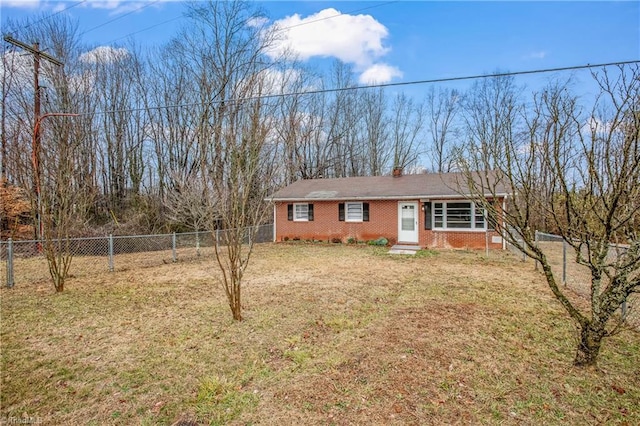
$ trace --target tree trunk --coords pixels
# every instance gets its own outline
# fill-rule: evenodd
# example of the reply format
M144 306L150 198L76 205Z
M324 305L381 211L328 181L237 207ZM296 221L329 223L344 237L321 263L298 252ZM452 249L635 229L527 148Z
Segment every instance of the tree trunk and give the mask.
M234 286L232 290L234 294L233 300L230 300L230 306L232 313L233 319L237 321L242 321L241 302L241 293L239 287Z
M232 315L234 320L237 321L242 321L242 319L241 310L239 306L233 306L232 309Z
M64 288L64 279L61 277L56 277L54 278L54 282L55 292L58 293L63 292Z
M574 362L574 366L595 368L597 365L597 360L601 345L602 340L605 334L604 326L590 322L581 326L580 340L578 346Z

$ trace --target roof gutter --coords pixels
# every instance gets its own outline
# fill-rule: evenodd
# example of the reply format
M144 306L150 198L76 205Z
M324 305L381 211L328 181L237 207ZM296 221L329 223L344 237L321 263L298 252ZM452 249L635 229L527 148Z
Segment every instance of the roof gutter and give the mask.
M384 200L412 200L419 199L423 201L446 199L468 199L471 197L459 194L439 195L426 195L421 195L389 196L368 196L336 197L327 198L315 197L286 197L268 198L264 201L278 202L309 201L361 201ZM503 193L493 194L489 193L483 196L487 198L498 197L505 197L509 195L508 193Z

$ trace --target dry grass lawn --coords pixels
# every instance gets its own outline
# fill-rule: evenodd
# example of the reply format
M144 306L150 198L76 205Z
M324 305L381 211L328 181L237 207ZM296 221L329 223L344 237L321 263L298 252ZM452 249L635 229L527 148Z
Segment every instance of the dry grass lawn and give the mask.
M217 271L211 256L192 261L69 279L64 294L55 294L47 282L1 290L1 423L29 421L56 425L151 424L420 424L580 424L640 424L640 334L630 329L605 341L598 372L571 368L577 333L533 266L508 253L493 253L487 260L480 251L420 252L416 257L388 255L384 248L313 244L267 244L258 246L245 277L244 304L245 322L233 323L221 288L214 283Z

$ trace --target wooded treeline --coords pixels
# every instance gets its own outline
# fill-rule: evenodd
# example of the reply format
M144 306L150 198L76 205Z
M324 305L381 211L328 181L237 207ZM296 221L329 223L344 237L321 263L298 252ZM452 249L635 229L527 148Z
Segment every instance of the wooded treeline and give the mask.
M49 116L38 120L41 132L40 167L43 209L57 214L65 206L73 234L135 233L201 229L220 219L221 197L233 190L247 190L257 199L295 180L306 178L382 175L399 166L408 172L457 170L458 158L474 140L517 137L531 110L527 105L531 98L512 76L479 80L467 91L423 86L424 95L417 97L382 88L330 91L324 89L357 87L351 67L336 61L328 73L310 69L291 56L274 58L270 49L281 33L268 25L263 13L250 2L197 2L186 5L183 29L164 45L143 50L133 42L116 46L86 46L76 22L62 15L22 22L7 22L3 31L24 42L38 41L40 48L64 63L62 68L41 60L39 91L43 113L74 113L74 117ZM35 212L33 152L34 112L33 56L5 42L2 46L2 177L6 183L29 195ZM252 181L239 182L236 177L252 165ZM4 212L3 229L19 219ZM52 218L52 224L62 223L63 218Z
M423 106L402 94L391 96L381 90L323 93L322 88L355 86L350 67L336 62L329 75L320 75L295 62L295 58L272 58L265 53L279 33L259 24L262 14L251 3L233 2L188 4L184 29L165 45L144 51L131 42L125 46L95 47L83 45L77 23L61 15L39 21L7 23L5 30L18 40L38 41L40 48L64 63L64 68L40 60L40 93L43 113L75 113L77 117L47 117L41 120L41 161L43 183L56 184L55 175L64 162L77 215L93 225L127 223L138 231L161 231L169 227L190 228L200 218L190 216L181 205L186 196L209 200L207 180L220 182L230 166L229 135L239 129L238 138L258 132L265 145L256 155L266 156L271 164L267 183L272 190L301 178L377 175L389 172L392 166L415 167L420 152L419 135L423 128ZM33 187L34 173L31 156L34 120L33 56L4 42L2 49L2 173L7 182L29 191ZM298 93L280 97L284 93Z

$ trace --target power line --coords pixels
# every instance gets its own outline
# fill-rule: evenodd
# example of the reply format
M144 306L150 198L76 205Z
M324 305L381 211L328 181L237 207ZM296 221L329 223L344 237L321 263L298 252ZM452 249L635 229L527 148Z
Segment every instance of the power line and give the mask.
M276 30L281 31L285 31L294 28L311 24L349 14L357 13L363 11L388 5L399 2L396 0L356 9L345 12L340 12L330 16L309 21L287 27L279 28ZM141 33L176 20L184 18L184 14L133 32L106 42L106 44L110 44L120 40L124 39L133 35ZM78 35L81 36L111 23L159 2L161 0L156 0L129 12L87 30L86 30ZM27 28L43 21L88 1L89 0L82 0L66 8L55 13L30 24L24 28Z
M86 34L90 32L114 22L134 13L144 9L159 2L161 0L155 0L140 7L123 14L117 17L87 30L79 34L79 36L85 35Z
M398 3L398 1L390 1L385 3L381 3L370 6L339 13L326 17L313 20L277 29L280 32L294 28L311 24L349 14L360 12L367 10L384 6L391 4ZM108 44L124 39L133 35L138 34L165 24L184 18L186 16L181 15L136 31L106 42Z
M133 35L152 29L170 22L176 21L176 20L184 18L184 17L185 16L181 15L156 24L145 28L125 35L117 38L110 41L106 42L106 44L110 44L116 41L127 38Z
M57 15L77 6L88 1L89 0L82 0L76 3L52 14L48 16L44 17L37 21L29 24L24 27L24 29L26 29L32 26L41 22L49 19Z
M624 65L640 64L640 60L631 60L629 61L623 61L594 64L588 64L572 66L509 72L504 72L489 74L480 74L464 76L418 80L403 82L341 87L337 88L322 89L266 95L233 99L211 100L207 102L199 102L169 105L162 105L147 107L114 110L100 111L92 113L82 113L78 115L99 115L111 113L134 112L149 110L158 110L227 103L238 103L259 100L265 100L281 98L292 96L298 96L328 93L334 93L355 90L360 90L429 84L490 78L513 76L538 74L586 69L599 68Z
M288 27L278 28L278 31L283 31L302 26L312 24L318 22L335 18L341 16L359 12L396 3L400 1L388 1L390 2L376 4L371 6L361 8L345 12L340 12L334 15L316 19L311 21L303 22Z

